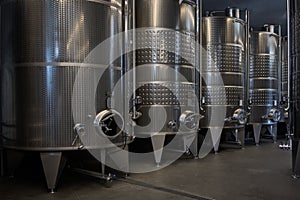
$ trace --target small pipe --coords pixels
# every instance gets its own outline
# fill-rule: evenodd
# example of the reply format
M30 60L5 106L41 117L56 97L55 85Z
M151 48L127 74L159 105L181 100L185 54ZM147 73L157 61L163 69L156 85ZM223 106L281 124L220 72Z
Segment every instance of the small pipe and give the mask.
M199 72L195 72L198 73L199 73L200 76L196 76L199 77L199 83L198 90L200 91L196 91L199 93L199 106L201 111L202 109L202 100L201 102L202 96L202 60L202 24L202 0L197 0L197 30L196 28L197 33L196 34L198 38L199 43L198 45L196 44L199 48L198 61L196 64L199 65L195 67L198 67Z
M132 79L133 87L132 85L133 93L133 100L136 100L136 56L135 52L136 48L136 34L135 29L136 29L135 6L135 0L132 0L132 12L133 20L132 24L133 28L133 39L132 43L133 47L133 56L132 54L133 59L132 64L133 62L133 67L132 72L133 70L132 77L133 81ZM136 104L133 104L133 116L135 119L137 115L137 111Z
M250 102L250 97L249 93L250 89L250 55L250 14L248 9L246 9L245 12L246 30L246 42L245 40L246 45L245 49L246 51L245 56L246 56L245 60L246 68L245 80L246 90L246 101L249 102Z
M280 103L281 95L281 89L282 89L281 85L281 81L282 77L281 73L282 57L281 58L282 54L282 34L281 25L278 25L278 29L279 41L279 49L278 64L278 100Z
M287 104L287 108L286 106L285 111L289 111L290 109L291 93L291 85L290 87L291 82L290 77L291 79L291 74L290 76L291 70L291 42L290 23L290 0L287 0L287 28L288 44L288 56L287 60L288 64L288 91Z

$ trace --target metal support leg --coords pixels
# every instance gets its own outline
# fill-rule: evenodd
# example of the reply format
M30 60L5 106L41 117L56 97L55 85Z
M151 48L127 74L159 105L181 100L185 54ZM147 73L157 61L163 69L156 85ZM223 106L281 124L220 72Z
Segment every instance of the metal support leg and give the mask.
M54 193L54 189L56 188L57 181L65 165L66 161L62 156L62 152L50 152L46 153L40 153L40 155L43 167L46 180L48 188L51 192L52 193Z
M299 178L300 176L300 145L300 141L293 141L292 157L293 171L293 178Z
M193 155L195 159L196 158L198 157L198 136L197 138L198 134L196 132L195 134L191 134L185 135L183 136L184 148L188 148Z
M158 167L159 167L159 164L160 166L163 150L165 138L165 135L155 135L151 137L152 144L154 153L155 161Z
M245 145L245 128L240 128L242 129L235 129L235 136L237 140L237 141L243 148Z
M259 123L255 123L254 125L253 123L253 130L254 134L255 142L257 146L259 145L261 132L262 126L263 125Z
M211 134L213 145L215 153L216 152L218 152L219 148L220 142L222 131L223 129L219 127L213 127L209 129L209 131Z
M273 124L275 125L271 125L266 128L268 128L268 132L269 131L273 138L274 143L278 142L277 141L277 124Z
M101 168L101 173L104 178L105 176L105 170L106 156L106 149L102 149L100 150L100 154Z
M129 172L129 155L128 146L123 150L124 149L120 150L117 146L117 148L113 148L106 151L108 151L108 155L111 159L113 162L115 166L115 169L119 169L117 170L127 173Z

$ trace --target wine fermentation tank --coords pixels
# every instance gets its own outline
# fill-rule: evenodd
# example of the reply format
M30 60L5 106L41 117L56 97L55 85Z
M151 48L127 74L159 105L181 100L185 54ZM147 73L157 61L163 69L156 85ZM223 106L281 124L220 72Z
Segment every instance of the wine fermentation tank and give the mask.
M77 122L73 121L72 103L73 88L79 68L91 51L104 40L123 31L123 0L117 0L68 0L64 1L50 0L14 0L2 1L1 8L1 49L7 49L1 52L1 79L2 83L1 96L1 106L2 110L1 117L3 145L7 149L13 149L19 151L35 151L40 153L49 189L53 190L56 185L56 179L64 163L62 152L88 148L81 143L80 138L74 128ZM113 86L120 78L124 69L121 58L115 61L106 71L106 75L100 80L102 87L97 89L96 96L96 111L101 113L97 116L89 116L97 119L103 125L106 120L110 121L105 133L111 138L112 143L123 146L124 136L122 130L116 126L112 126L114 120L111 116L116 116L121 122L123 117L114 111L107 105L107 101L111 96ZM83 65L83 69L87 81L97 80L96 74L99 67L94 62ZM109 145L95 148L110 148ZM94 88L85 88L92 90Z
M247 71L247 64L249 40L248 23L248 11L245 9L245 19L242 19L242 11L237 8L228 8L224 11L217 11L207 12L207 16L203 18L203 59L202 70L203 74L202 95L202 100L201 100L205 118L200 123L200 127L208 130L207 134L211 134L215 152L219 146L222 131L227 131L232 132L235 137L235 141L244 144L245 125L247 120L246 105L246 90L245 79ZM219 109L224 109L226 113L222 119L218 122L210 116Z
M141 117L136 120L138 126L135 130L136 135L151 135L151 139L154 152L155 160L158 165L161 162L162 150L166 135L172 135L181 134L183 137L184 148L189 145L184 145L195 138L198 130L199 114L197 106L197 95L195 96L198 85L196 78L196 63L199 58L196 48L196 43L199 42L199 9L200 1L188 0L179 1L175 0L136 0L135 11L136 9L135 23L135 27L139 29L136 33L136 45L138 49L136 53L137 76L136 74L137 92L137 97L140 98L140 104L137 105L137 111L141 113ZM194 146L190 148L194 155L197 155L197 147Z
M300 124L299 126L300 112L299 108L300 102L300 58L300 28L299 24L300 20L300 5L299 1L295 0L288 0L287 13L288 11L288 29L289 35L288 33L289 39L289 57L288 55L289 63L289 73L291 81L290 82L290 110L289 114L290 120L290 129L292 136L293 134L292 141L292 168L295 178L300 178Z
M281 117L279 107L279 97L280 89L279 85L281 62L280 63L281 51L280 44L281 40L280 27L279 28L279 34L275 34L275 25L266 25L264 31L252 31L250 39L250 61L249 84L249 106L251 110L251 114L249 118L249 124L252 124L256 143L258 145L259 143L262 126L266 126L273 137L273 140L276 141L277 135L277 124Z

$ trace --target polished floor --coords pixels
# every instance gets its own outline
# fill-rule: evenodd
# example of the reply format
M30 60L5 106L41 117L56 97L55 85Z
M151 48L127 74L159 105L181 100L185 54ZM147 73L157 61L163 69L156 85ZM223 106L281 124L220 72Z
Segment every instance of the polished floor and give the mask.
M28 165L28 163L21 168L14 178L0 178L0 200L27 200L31 199L38 200L97 200L101 199L110 200L129 199L158 200L173 199L177 200L192 199L243 200L281 200L283 199L294 200L300 199L300 180L295 180L291 178L291 152L280 150L278 144L274 144L269 141L264 141L259 147L250 145L243 149L224 149L218 154L211 154L206 158L199 160L195 160L183 158L172 165L160 171L144 174L132 174L126 179L121 178L113 182L110 188L105 187L99 180L77 174L68 169L64 171L57 190L54 194L47 193L45 183L41 169L37 167Z

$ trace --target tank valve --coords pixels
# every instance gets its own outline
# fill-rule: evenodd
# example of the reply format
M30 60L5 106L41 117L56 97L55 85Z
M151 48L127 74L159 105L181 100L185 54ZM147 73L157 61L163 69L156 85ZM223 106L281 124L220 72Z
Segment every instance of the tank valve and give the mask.
M78 143L78 149L84 149L84 145L81 142L80 137L84 136L85 134L85 124L76 124L74 128L74 133L75 131L76 135L72 142L72 146L73 146Z
M289 118L289 112L284 112L284 118L287 119Z
M245 125L247 122L247 113L242 109L237 109L234 113L232 118L235 120L237 120L240 125Z
M271 109L269 113L267 114L269 115L262 116L262 119L271 120L274 122L276 122L280 121L281 117L281 114L279 110L277 109Z
M247 113L242 109L238 109L234 112L233 116L225 119L224 122L229 123L237 122L238 123L241 125L242 125L246 124L247 120Z
M180 124L185 128L190 129L188 130L193 130L197 129L199 125L199 121L205 117L201 115L188 110L188 111L183 112L180 117L179 120Z
M178 126L177 125L176 121L173 120L168 122L168 126L173 129L174 129Z
M99 113L96 117L94 121L94 124L97 129L96 129L101 135L106 137L110 139L113 139L117 137L123 132L125 125L124 119L123 118L121 114L116 111L112 109L108 109L110 110L105 110Z

